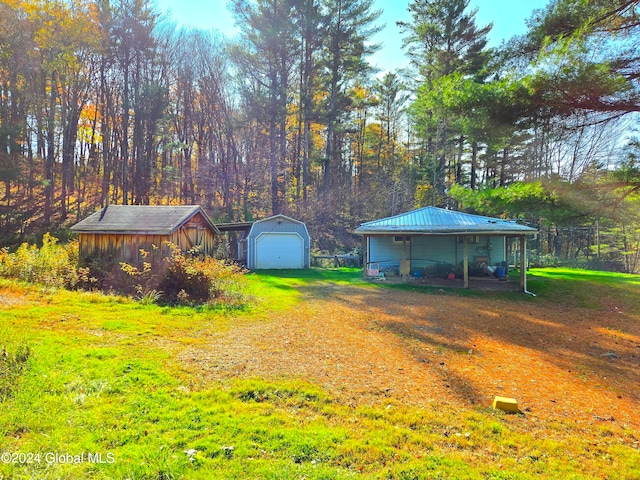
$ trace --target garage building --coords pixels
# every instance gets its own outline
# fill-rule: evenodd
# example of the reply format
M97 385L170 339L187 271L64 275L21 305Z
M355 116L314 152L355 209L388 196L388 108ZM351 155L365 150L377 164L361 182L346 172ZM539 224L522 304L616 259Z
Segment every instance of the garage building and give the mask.
M253 270L264 269L295 269L310 268L310 237L306 225L302 222L281 214L254 222L248 235L244 241L246 249L246 263L248 268Z

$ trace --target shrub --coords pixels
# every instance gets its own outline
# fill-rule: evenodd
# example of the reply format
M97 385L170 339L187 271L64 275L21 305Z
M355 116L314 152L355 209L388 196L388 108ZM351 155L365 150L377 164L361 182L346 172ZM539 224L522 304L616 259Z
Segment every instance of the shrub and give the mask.
M235 264L225 261L199 255L199 251L182 252L176 245L168 244L170 252L168 257L155 254L150 256L145 252L141 251L143 257L149 261L144 261L140 267L121 262L119 271L120 275L118 282L109 282L116 291L130 295L135 295L137 299L146 303L160 303L176 305L191 305L221 302L227 304L236 304L244 300L244 270Z
M78 241L72 241L64 246L58 245L58 239L46 233L43 238L42 248L24 243L13 253L9 253L6 249L0 250L0 275L7 277L54 287L72 287L76 285L78 280L78 274L76 268L78 257Z
M156 291L157 281L156 279L157 275L153 268L152 263L144 261L141 268L129 264L124 262L119 262L120 270L119 274L112 275L110 280L111 288L115 288L118 292L133 295L137 294L138 298L147 297L148 293Z
M163 293L162 301L171 304L199 304L217 301L231 304L243 298L243 278L244 270L235 264L209 257L198 257L190 253L183 253L175 245L171 245L171 256L165 260L169 266L158 287Z
M161 303L190 305L217 302L235 304L244 301L244 270L233 263L208 257L199 257L197 251L183 253L177 246L169 244L171 254L167 258L157 251L149 253L141 251L145 260L139 267L122 262L107 261L95 258L84 259L82 266L78 268L78 242L74 240L63 246L58 244L58 239L47 233L44 237L42 248L24 243L12 254L6 249L0 249L0 276L41 284L47 286L106 290L134 296L143 303Z
M168 266L167 270L158 287L163 293L162 301L171 304L198 303L205 303L209 301L210 297L211 280L200 267L198 259L188 257L176 247L172 247L171 256L166 259Z

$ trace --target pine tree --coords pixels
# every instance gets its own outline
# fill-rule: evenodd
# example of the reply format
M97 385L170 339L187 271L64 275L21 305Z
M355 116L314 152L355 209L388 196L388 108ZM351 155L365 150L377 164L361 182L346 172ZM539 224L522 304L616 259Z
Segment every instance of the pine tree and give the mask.
M337 126L347 113L350 102L348 92L356 80L370 72L371 68L365 58L377 50L378 46L367 42L382 28L374 24L382 12L373 10L373 0L329 0L325 3L324 14L327 23L325 43L324 66L325 87L328 93L326 108L326 144L323 171L323 190L326 194L330 190L333 164L339 161L341 148L336 136Z
M460 133L455 127L454 120L445 115L440 115L429 102L433 92L439 98L441 93L435 91L440 80L454 74L469 76L478 76L485 66L487 58L486 45L487 41L486 37L493 25L478 28L475 23L476 9L467 12L470 0L414 0L409 7L413 20L409 23L398 22L402 30L407 35L404 40L404 44L412 63L418 74L418 80L421 84L417 100L413 108L413 116L423 140L429 179L434 189L434 203L443 203L446 194L448 157L456 153L450 153L452 140L459 145Z

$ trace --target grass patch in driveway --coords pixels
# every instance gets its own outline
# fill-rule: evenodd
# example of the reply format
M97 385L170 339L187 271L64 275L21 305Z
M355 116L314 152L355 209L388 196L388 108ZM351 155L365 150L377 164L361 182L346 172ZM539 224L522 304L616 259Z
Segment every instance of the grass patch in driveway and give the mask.
M347 285L364 284L367 282L362 278L362 269L344 267L332 269L314 268L299 270L260 270L255 273L275 288L305 286L311 284L316 284L322 282L329 282L339 285Z

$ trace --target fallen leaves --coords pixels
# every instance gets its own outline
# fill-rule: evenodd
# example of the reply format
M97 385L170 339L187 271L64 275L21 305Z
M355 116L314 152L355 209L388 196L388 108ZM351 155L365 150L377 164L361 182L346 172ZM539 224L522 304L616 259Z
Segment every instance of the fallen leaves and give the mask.
M608 335L608 320L588 312L526 304L526 311L519 311L522 305L502 300L470 298L358 287L343 287L326 298L308 295L303 309L278 313L268 321L236 321L224 335L212 337L205 345L184 349L180 355L183 361L204 363L203 374L211 379L239 376L273 378L294 376L313 381L349 402L375 403L390 397L412 404L426 404L435 400L465 407L478 404L489 406L496 394L517 398L524 411L535 411L538 417L578 418L592 421L596 418L613 418L621 422L639 424L637 413L640 406L640 382L636 341L640 338L640 323L634 317L615 317L617 336ZM600 354L593 356L592 345L599 345Z

